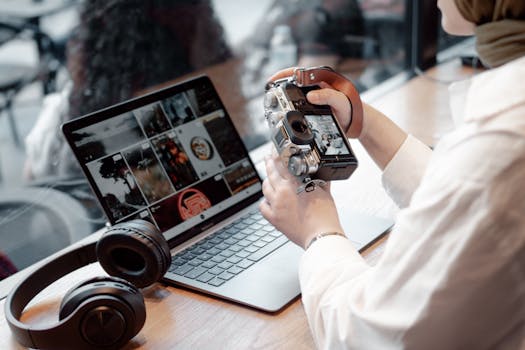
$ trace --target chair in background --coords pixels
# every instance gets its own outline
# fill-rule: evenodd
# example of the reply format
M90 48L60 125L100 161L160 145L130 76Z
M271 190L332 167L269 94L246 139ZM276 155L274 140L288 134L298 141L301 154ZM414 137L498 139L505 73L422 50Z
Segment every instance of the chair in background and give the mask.
M39 41L47 49L39 56L39 61L36 65L32 65L13 62L0 62L0 94L2 98L0 101L0 113L5 112L7 115L10 130L14 142L16 146L21 147L22 145L13 109L13 103L16 96L26 86L36 81L42 81L46 86L50 86L54 81L61 63L56 59L57 53L53 41L44 33L39 28L28 23L20 23L3 20L0 19L0 46L4 45L13 40L18 39Z

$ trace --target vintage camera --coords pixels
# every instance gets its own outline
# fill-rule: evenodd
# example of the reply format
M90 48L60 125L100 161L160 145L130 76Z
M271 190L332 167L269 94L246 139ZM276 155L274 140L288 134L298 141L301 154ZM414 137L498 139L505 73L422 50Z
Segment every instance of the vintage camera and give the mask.
M306 93L311 90L319 89L319 85L299 87L291 77L267 84L264 100L265 117L271 130L271 138L282 160L292 174L300 178L304 183L317 179L325 181L347 179L357 167L358 162L344 133L328 105L314 105L309 103L306 98Z

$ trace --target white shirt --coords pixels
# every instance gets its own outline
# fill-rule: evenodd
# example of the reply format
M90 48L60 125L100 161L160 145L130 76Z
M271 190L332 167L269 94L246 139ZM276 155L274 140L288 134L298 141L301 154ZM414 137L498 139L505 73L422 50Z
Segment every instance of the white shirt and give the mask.
M469 83L464 106L459 106L464 117L457 129L444 137L433 152L410 135L384 171L382 180L387 191L402 209L390 234L382 257L374 267L368 266L349 241L337 236L327 236L315 242L303 255L299 271L304 307L318 348L328 349L525 349L525 57L498 68L478 75Z

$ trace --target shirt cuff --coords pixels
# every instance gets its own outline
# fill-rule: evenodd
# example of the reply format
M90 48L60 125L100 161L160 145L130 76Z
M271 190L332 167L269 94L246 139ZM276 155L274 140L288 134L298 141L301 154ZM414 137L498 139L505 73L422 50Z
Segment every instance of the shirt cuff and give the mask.
M432 150L426 145L411 135L409 135L394 156L387 165L384 170L382 176L382 184L388 194L401 209L408 205L415 190L419 185L427 166L429 160L432 154Z
M308 248L302 256L299 268L299 277L303 296L313 293L320 293L319 289L327 288L331 283L330 279L336 280L341 277L343 270L347 277L356 276L367 270L369 266L363 258L354 247L350 240L340 236L332 235L334 236L326 236L318 240Z

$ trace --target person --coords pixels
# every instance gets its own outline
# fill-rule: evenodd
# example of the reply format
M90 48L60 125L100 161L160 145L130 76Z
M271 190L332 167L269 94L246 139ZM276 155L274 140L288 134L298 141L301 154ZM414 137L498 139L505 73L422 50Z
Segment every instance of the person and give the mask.
M298 183L275 154L266 160L267 177L262 185L265 198L259 206L262 214L292 241L306 250L298 267L303 303L316 346L326 349L525 349L525 186L525 84L525 2L518 0L438 0L437 4L442 13L442 26L448 33L458 35L476 34L478 55L491 69L450 87L456 129L441 138L433 150L402 130L380 112L365 103L362 128L358 129L349 116L350 107L346 96L324 84L323 89L309 92L307 98L312 103L330 105L348 136L356 137L382 170L382 182L387 192L401 208L380 259L375 266L369 266L344 236L333 199L327 186L296 194ZM270 81L290 75L292 70L286 69L275 74Z
M87 0L79 5L79 22L67 44L67 69L70 79L61 92L46 96L39 118L25 140L27 158L24 173L25 178L32 180L50 177L69 177L81 175L80 168L60 132L61 123L123 101L144 93L149 89L211 65L223 62L232 57L232 52L226 41L225 33L210 0L185 1L179 2L168 0Z

